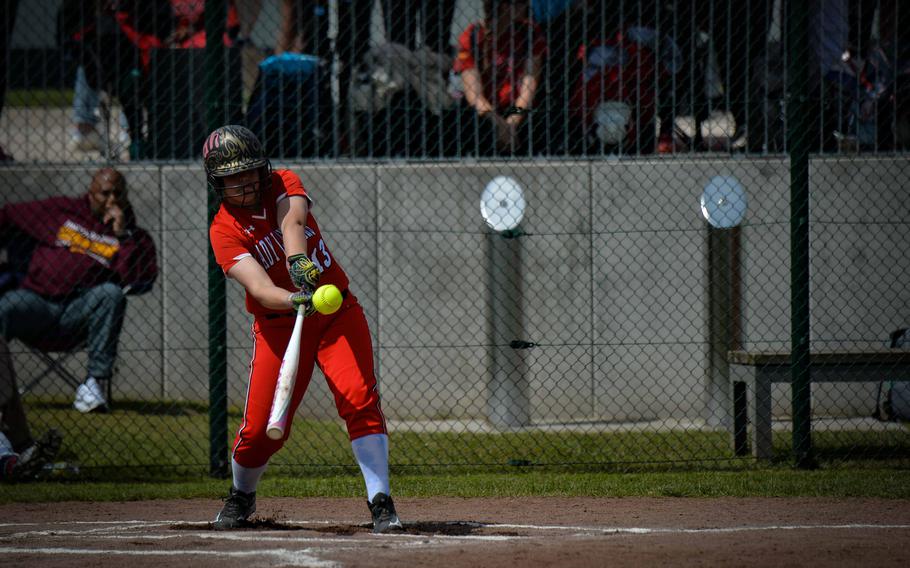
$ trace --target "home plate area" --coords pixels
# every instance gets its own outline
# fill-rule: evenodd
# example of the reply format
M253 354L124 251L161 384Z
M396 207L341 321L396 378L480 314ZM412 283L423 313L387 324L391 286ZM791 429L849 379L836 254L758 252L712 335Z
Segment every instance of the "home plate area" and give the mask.
M540 530L514 526L501 527L468 521L430 522L407 522L402 531L384 535L372 535L370 524L357 524L338 521L281 521L257 516L246 528L230 531L214 531L209 522L158 521L89 521L57 522L38 528L30 523L9 523L2 526L2 545L0 551L7 559L20 558L23 565L56 565L68 565L80 556L92 566L107 558L111 565L160 564L164 562L181 562L193 566L349 566L370 564L369 559L376 559L378 551L401 551L422 549L427 552L528 539L531 533Z
M0 553L6 566L156 566L180 564L188 567L328 566L522 566L676 565L705 566L724 564L764 566L781 562L789 564L907 566L908 556L903 543L910 542L910 507L902 500L822 499L595 499L554 497L470 499L446 498L396 499L405 530L391 534L373 535L363 501L351 499L260 499L257 515L246 529L216 532L200 514L218 506L210 501L193 500L116 503L11 504L0 506Z

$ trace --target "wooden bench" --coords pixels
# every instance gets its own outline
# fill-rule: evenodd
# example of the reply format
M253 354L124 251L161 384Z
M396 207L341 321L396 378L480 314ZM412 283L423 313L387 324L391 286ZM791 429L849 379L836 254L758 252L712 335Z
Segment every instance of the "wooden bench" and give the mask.
M755 457L767 459L773 457L772 442L772 383L791 383L790 353L767 352L730 351L727 356L730 367L730 378L733 388L733 444L735 455L748 455L747 424L749 420L748 396L749 386L754 393L754 409L752 413L752 452ZM811 383L828 382L851 382L910 381L910 351L884 350L813 352L810 356L810 379Z

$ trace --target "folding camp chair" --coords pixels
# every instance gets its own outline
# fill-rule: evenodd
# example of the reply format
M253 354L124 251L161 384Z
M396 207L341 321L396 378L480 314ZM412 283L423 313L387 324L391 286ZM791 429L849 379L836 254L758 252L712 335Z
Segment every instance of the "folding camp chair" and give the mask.
M66 362L85 347L85 339L80 339L74 342L48 342L38 345L20 341L30 353L40 359L44 364L44 369L27 382L20 383L20 395L26 394L49 376L56 375L62 378L74 388L78 387L83 381L84 377L80 378L73 374L66 366ZM111 401L111 381L107 381L107 401Z
M75 388L82 382L65 367L64 364L71 354L71 352L62 352L56 358L49 352L40 350L36 348L30 348L31 352L39 357L46 365L45 370L39 374L27 384L20 388L20 394L25 394L40 382L47 374L54 373L60 376Z

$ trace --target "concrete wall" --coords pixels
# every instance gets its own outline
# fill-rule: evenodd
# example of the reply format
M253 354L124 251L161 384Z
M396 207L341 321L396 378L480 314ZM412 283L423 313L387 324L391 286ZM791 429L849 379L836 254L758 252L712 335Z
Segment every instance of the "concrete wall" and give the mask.
M788 164L781 160L703 160L406 164L316 166L293 164L315 199L315 213L335 257L347 271L372 329L385 412L396 420L487 420L491 406L491 377L500 361L519 362L506 376L527 403L527 423L672 420L723 421L728 407L726 383L713 384L709 366L707 228L699 212L699 196L714 175L734 175L749 194L749 209L741 233L743 339L747 348L789 348L789 207ZM883 343L890 330L910 322L907 249L910 200L906 195L908 168L899 160L816 161L812 163L812 269L813 347ZM196 164L124 167L137 217L156 239L161 275L152 293L129 299L114 397L207 400L207 238L204 175ZM487 181L498 175L511 175L524 187L528 208L521 227L525 234L512 243L515 265L493 265L490 260L502 237L487 230L479 214L479 196ZM92 168L15 166L0 169L4 202L85 191ZM243 401L251 346L250 323L238 284L228 281L228 375L232 403ZM874 396L868 385L815 386L817 412L868 415ZM513 330L537 346L516 353L494 334L499 315L491 294L500 285L518 305ZM300 412L311 417L335 416L331 396L318 370ZM20 352L14 361L23 384L42 372L35 357ZM34 390L70 396L70 388L50 377ZM781 387L776 412L787 413L789 393ZM85 357L77 356L69 365L81 377Z
M905 158L841 159L813 160L810 165L810 305L811 349L816 350L850 348L887 347L889 332L910 324L910 256L906 253L910 237L910 169ZM746 348L790 351L789 189L786 169L765 170L761 186L745 185L750 197L747 221L742 230L743 333ZM874 408L876 384L813 384L813 409L816 414L870 416ZM780 416L790 412L790 391L787 385L774 386L774 413Z

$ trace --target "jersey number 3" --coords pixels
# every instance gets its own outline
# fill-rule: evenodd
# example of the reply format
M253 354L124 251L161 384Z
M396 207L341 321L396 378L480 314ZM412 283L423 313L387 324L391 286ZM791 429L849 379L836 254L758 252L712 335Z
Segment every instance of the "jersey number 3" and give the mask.
M332 263L332 258L323 240L321 238L316 246L310 254L310 259L317 267L321 273L328 269Z

